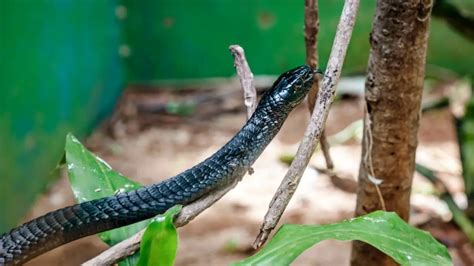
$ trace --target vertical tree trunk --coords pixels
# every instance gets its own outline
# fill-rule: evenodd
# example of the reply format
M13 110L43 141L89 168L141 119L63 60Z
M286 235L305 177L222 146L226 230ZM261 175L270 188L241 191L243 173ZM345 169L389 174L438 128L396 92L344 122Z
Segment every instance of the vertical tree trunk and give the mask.
M428 31L432 2L431 0L378 0L370 39L371 47L366 84L366 109L364 125L364 133L361 164L360 165L356 212L357 216L382 209L384 203L387 211L394 211L406 221L409 216L409 203L411 186L415 163L415 153L417 145L417 133L419 125L421 99L423 86L426 51L427 49ZM354 242L351 261L352 265L397 265L391 259L369 245L361 242ZM382 181L379 194L375 185L367 176L372 176Z

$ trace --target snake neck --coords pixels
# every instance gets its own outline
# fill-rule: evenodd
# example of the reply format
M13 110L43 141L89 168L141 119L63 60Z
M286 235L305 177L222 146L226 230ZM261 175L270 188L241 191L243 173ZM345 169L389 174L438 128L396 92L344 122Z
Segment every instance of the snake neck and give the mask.
M202 162L178 175L160 183L152 185L148 188L152 191L166 196L170 202L185 204L192 202L211 191L230 183L240 180L249 169L278 132L290 112L293 108L286 106L284 101L273 94L267 93L262 99L255 112L239 132L219 150L211 156Z
M250 166L254 163L259 156L276 135L279 131L285 120L292 109L285 105L283 101L273 94L268 93L268 94L264 96L257 109L245 125L221 150L226 151L232 151L233 159L242 161L243 165ZM226 156L225 152L222 156L219 152L216 155L221 159ZM241 154L233 154L238 151Z

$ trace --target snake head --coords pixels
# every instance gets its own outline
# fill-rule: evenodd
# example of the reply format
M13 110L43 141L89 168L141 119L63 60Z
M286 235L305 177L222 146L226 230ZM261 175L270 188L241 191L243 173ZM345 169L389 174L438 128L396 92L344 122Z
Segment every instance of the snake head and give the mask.
M273 87L280 98L286 102L292 107L298 105L304 98L307 94L311 88L313 83L315 73L320 73L316 70L307 65L304 65L299 67L295 68L284 73L275 81Z

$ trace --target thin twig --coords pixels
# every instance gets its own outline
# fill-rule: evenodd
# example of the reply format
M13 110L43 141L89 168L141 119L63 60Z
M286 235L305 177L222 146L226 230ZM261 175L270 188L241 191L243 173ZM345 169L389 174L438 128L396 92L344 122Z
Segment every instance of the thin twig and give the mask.
M317 40L317 36L319 31L318 0L305 0L305 13L304 17L305 25L304 32L306 52L306 64L315 69L318 65ZM320 79L318 75L315 75L313 85L308 95L307 100L310 114L312 113L317 99L317 95L319 90ZM326 162L326 166L329 170L333 170L334 166L329 150L330 146L327 140L324 130L320 138L321 149Z
M314 68L318 66L317 41L317 35L319 31L318 1L316 0L305 0L305 13L304 17L305 25L304 32L306 51L306 63L310 66ZM313 107L315 102L312 103ZM314 99L317 97L314 95Z
M346 0L344 6L336 34L328 64L322 84L322 87L318 94L317 102L304 136L293 161L281 184L273 198L261 228L260 233L254 243L254 247L260 247L267 239L270 233L276 226L282 214L295 191L298 185L302 175L307 165L319 139L323 131L324 125L328 115L329 109L334 97L337 84L355 21L359 5L359 0Z
M256 107L256 91L253 76L244 54L244 50L239 45L232 45L229 48L235 59L234 64L237 70L244 92L245 105L247 108L248 119L252 115ZM140 242L145 230L144 229L131 237L111 247L96 257L82 264L85 266L89 266L110 265L122 259L135 253L140 247ZM184 207L174 221L174 226L179 227L184 226L197 216L216 202L228 192L236 186L239 180L238 179L233 182L211 192L202 198ZM253 172L252 168L249 168L249 174Z
M250 118L256 108L257 102L256 92L254 80L253 75L247 62L244 51L242 47L238 45L232 45L228 48L234 57L234 64L241 83L244 94L244 103L247 109L247 117Z
M334 170L334 164L330 154L330 145L327 139L327 137L325 132L323 129L323 131L320 138L320 143L321 149L323 153L324 159L325 157L326 166L328 170Z

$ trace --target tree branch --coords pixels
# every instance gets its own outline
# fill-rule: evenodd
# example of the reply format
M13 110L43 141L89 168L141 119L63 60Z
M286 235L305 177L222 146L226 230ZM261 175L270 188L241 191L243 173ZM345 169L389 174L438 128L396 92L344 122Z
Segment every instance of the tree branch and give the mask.
M336 34L328 64L322 84L322 88L318 93L317 101L308 126L303 139L299 147L294 160L279 187L270 204L270 206L260 230L260 233L254 243L254 247L259 247L267 240L270 233L276 226L282 214L295 191L319 139L321 137L328 114L330 106L333 100L347 49L354 25L359 5L359 0L346 0L343 9Z
M82 264L84 266L91 266L110 265L126 257L134 254L140 247L140 242L145 230L145 228L131 237L111 247L96 257ZM235 187L239 180L235 180L234 182L218 190L214 191L202 198L184 207L175 219L174 224L177 228L185 225L188 223L202 212L215 203L229 191Z
M305 25L304 31L306 51L306 64L314 68L318 67L317 39L317 35L319 31L319 25L318 2L317 0L305 0L305 13L304 17ZM329 152L330 146L327 140L325 132L323 130L320 140L321 147L326 163L326 168L333 171L334 165ZM318 75L315 75L313 85L309 93L307 98L310 114L312 113L315 105L320 85L320 79Z

